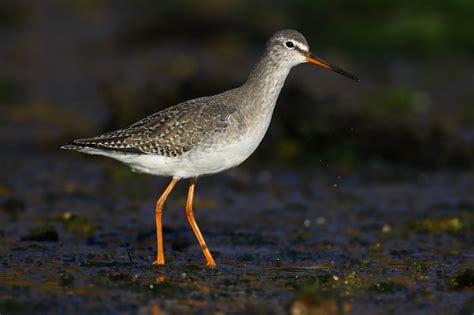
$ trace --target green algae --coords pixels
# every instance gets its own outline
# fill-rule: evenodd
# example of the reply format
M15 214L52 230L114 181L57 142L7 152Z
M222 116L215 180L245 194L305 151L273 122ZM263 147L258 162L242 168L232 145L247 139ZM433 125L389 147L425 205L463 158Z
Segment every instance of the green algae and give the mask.
M64 212L64 213L52 217L52 219L63 223L64 229L68 232L79 236L86 237L93 236L95 233L95 228L93 224L87 219L75 214L73 214L70 212Z
M461 215L459 216L442 217L438 218L428 217L419 219L410 224L410 228L416 232L439 233L450 233L459 234L469 232L473 230L474 226L474 221L472 216L463 216Z
M419 261L414 260L411 264L408 265L407 270L413 273L424 273L428 271L429 269L428 265L426 263Z
M20 243L7 228L4 233L1 264L8 271L0 274L0 282L5 283L6 293L19 292L28 299L28 291L53 304L57 296L66 301L55 305L49 304L48 309L59 309L71 301L78 301L90 313L106 304L116 313L122 310L133 312L152 303L158 304L164 313L201 313L224 312L229 309L242 314L264 305L270 314L285 314L289 310L328 314L345 314L353 308L356 314L363 307L380 309L380 305L390 301L436 312L445 303L449 293L457 298L454 304L460 308L471 291L469 263L468 229L463 228L454 232L440 232L433 235L425 231L413 231L410 224L420 219L419 213L404 213L403 217L376 206L356 208L365 201L357 191L346 187L343 194L354 195L345 202L336 202L330 197L320 205L325 209L314 209L309 205L311 200L294 201L283 194L280 201L284 209L293 204L290 211L282 211L283 219L268 220L267 211L274 212L261 196L264 207L259 214L260 204L239 208L242 214L227 222L224 216L218 218L225 223L214 225L206 238L218 263L217 270L209 270L203 266L203 258L197 245L192 246L193 237L182 212L167 211L167 227L164 231L166 266L150 266L155 254L154 222L142 222L137 212L120 212L121 219L108 222L105 215L90 211L87 215L67 213L49 217L59 225L59 231L72 234L64 242L48 243ZM86 218L101 228L96 242L84 242L79 231L67 230L67 220L75 221L74 216ZM446 213L444 207L434 208L429 204L430 213L436 218L469 218L467 211ZM173 245L173 240L182 238L191 244L183 246ZM263 186L255 188L263 197L271 188ZM240 226L239 220L246 222L251 216L252 228ZM323 212L326 219L323 225L316 223ZM203 212L209 225L215 217ZM99 209L104 204L87 200ZM302 224L307 219L314 223L308 227ZM125 204L130 195L126 195L119 201ZM130 222L130 227L123 230L124 222ZM118 189L124 191L128 183ZM251 299L256 305L247 305ZM459 251L454 257L453 248ZM62 202L50 212L62 206Z

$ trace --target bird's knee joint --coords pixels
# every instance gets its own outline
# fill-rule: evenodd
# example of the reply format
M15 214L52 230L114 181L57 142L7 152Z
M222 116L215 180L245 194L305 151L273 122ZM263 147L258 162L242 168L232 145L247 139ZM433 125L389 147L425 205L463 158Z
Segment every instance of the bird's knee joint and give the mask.
M157 204L155 209L155 213L157 214L161 214L163 211L163 205Z

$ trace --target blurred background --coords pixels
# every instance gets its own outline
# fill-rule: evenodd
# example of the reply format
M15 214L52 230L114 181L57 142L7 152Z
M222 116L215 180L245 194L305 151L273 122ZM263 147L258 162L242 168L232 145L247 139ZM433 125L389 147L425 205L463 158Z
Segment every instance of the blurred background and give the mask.
M359 85L338 75L308 64L299 66L292 71L281 94L269 132L258 150L246 165L264 163L334 167L340 173L371 165L392 165L420 169L471 168L474 162L474 40L474 2L470 0L406 1L395 0L383 1L235 1L154 1L150 0L118 1L47 0L43 1L5 0L0 3L0 137L3 151L57 151L59 146L75 138L89 136L116 128L122 128L149 114L188 99L215 94L242 84L264 49L265 42L276 30L294 27L306 36L314 53L360 77Z
M286 0L268 1L206 0L200 1L114 0L0 0L0 314L252 314L474 314L474 88L474 0ZM150 267L156 253L156 235L153 217L155 201L168 179L136 174L115 160L59 150L60 146L76 138L88 137L123 127L164 108L192 98L220 93L243 83L264 50L266 40L276 31L287 27L299 30L308 40L314 54L362 78L360 83L307 63L292 70L281 93L269 131L257 151L241 167L199 180L195 204L197 221L220 269L205 270L201 251L183 213L187 186L184 181L175 188L163 214L166 266Z

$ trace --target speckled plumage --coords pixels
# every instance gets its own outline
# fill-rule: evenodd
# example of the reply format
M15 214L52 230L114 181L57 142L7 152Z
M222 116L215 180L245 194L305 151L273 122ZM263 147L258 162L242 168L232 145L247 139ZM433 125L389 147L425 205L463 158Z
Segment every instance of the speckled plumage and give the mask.
M95 137L75 140L72 144L87 146L104 150L123 151L129 153L161 155L167 157L177 157L193 149L197 144L214 135L223 131L228 125L228 118L236 109L227 107L219 103L219 97L214 96L200 99L191 100L166 109L149 116L124 129L109 132Z
M248 79L242 86L217 95L189 100L156 113L141 120L124 129L110 132L95 137L76 140L62 148L75 150L86 153L108 156L130 165L133 170L151 174L178 177L191 177L218 172L237 165L244 161L255 150L267 131L278 96L289 72L293 66L307 61L309 50L307 42L299 32L292 30L283 30L276 33L268 40L265 53L252 71ZM292 44L291 48L287 46L289 40Z

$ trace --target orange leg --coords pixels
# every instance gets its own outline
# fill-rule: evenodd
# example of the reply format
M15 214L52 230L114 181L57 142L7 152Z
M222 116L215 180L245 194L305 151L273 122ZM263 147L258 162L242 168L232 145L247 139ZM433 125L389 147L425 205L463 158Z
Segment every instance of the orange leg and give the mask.
M206 267L215 268L216 264L205 242L197 224L194 217L193 206L193 202L195 183L196 181L193 177L190 181L190 183L187 200L186 205L186 216L196 236L203 251L206 261Z
M153 265L162 265L165 263L164 258L163 248L162 227L162 212L164 204L167 198L175 186L179 179L174 177L161 196L158 200L156 204L155 215L156 222L157 244L157 259L153 263Z

